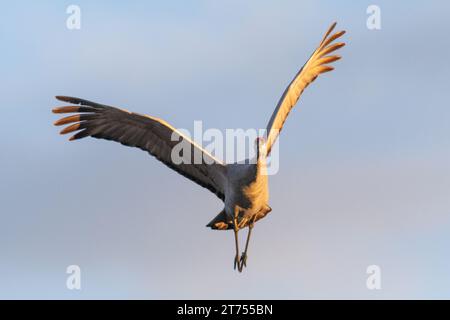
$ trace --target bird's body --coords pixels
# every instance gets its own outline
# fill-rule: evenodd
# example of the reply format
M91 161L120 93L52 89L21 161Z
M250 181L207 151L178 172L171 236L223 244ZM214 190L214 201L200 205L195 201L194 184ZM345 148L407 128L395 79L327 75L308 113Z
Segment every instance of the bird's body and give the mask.
M214 229L231 229L237 212L238 228L240 229L248 226L251 221L256 221L264 217L271 210L268 204L269 198L268 178L265 157L260 159L254 164L232 164L227 166L227 186L225 190L225 205L224 209L226 220L218 225L213 224L209 225ZM226 227L222 224L226 222Z
M281 130L288 115L298 100L304 89L322 73L334 70L326 64L340 59L339 55L329 56L330 53L342 47L344 43L331 43L343 35L344 31L330 35L336 24L332 24L320 44L286 89L278 103L267 127L266 136L256 138L256 159L242 163L226 164L210 154L165 121L151 116L137 114L126 110L73 97L57 96L57 99L76 105L64 106L53 109L53 113L75 113L55 122L55 126L71 124L61 131L62 134L76 132L69 140L75 140L87 137L91 137L115 141L127 146L140 148L154 156L167 166L212 192L224 203L224 208L207 226L216 230L234 230L236 250L234 265L240 271L246 266L248 246L251 232L255 222L263 218L272 210L269 205L269 191L266 159ZM181 142L190 147L183 157L190 159L201 159L200 163L188 161L175 161L172 153ZM238 231L247 226L249 230L244 252L239 256Z

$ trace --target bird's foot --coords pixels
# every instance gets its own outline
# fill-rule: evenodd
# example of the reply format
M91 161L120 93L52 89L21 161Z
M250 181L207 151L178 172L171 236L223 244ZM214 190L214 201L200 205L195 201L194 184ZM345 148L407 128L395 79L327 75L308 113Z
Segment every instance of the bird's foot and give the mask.
M240 261L241 259L237 253L234 260L234 270L236 270L236 266L240 272L241 270Z
M241 270L243 267L247 267L246 262L247 264L247 254L244 252L243 251L241 258L240 257Z

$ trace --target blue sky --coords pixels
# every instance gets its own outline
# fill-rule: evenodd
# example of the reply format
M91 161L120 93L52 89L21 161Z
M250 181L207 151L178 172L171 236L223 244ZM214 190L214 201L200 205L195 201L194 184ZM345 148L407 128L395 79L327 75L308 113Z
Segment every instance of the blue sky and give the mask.
M109 1L18 1L3 6L0 33L2 41L1 85L0 196L0 298L371 298L450 298L450 232L450 134L448 100L449 45L447 21L448 3L443 1L376 1L381 8L382 30L371 31L366 28L366 8L374 1L191 1L113 3ZM49 112L57 104L54 95L73 95L160 117L177 127L192 129L194 120L202 120L204 128L264 128L285 86L309 56L332 21L347 30L345 48L334 72L324 75L307 89L286 123L280 140L281 171L270 179L272 213L255 227L247 271L240 275L232 270L234 251L232 233L211 231L204 226L223 207L215 196L173 172L143 152L93 138L69 144L52 125L56 117ZM67 265L78 264L82 271L82 291L70 291L65 286ZM382 290L370 291L365 287L367 265L378 264L382 271ZM79 4L82 14L81 30L66 29L66 7L71 4Z

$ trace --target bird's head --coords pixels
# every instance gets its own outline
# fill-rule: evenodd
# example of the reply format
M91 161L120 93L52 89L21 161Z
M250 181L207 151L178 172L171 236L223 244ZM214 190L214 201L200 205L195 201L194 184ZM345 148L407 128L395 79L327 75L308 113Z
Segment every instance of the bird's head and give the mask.
M265 159L267 155L266 140L264 137L257 137L255 144L256 142L257 155L258 159Z

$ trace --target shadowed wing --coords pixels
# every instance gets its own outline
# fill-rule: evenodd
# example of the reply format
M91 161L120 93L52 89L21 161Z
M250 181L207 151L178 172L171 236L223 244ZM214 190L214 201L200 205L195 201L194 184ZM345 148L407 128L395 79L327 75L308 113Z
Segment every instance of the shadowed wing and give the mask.
M291 109L295 106L302 93L307 86L316 79L319 74L328 72L334 69L333 67L326 65L340 59L340 56L334 55L328 55L346 44L342 43L331 43L335 40L342 36L346 32L344 31L337 32L330 36L336 25L335 22L327 31L322 41L306 63L300 70L284 92L278 103L276 108L267 126L267 140L266 142L267 154L269 154L273 145L277 138Z
M55 122L56 126L69 125L62 130L61 134L76 132L69 140L75 140L90 136L96 138L112 140L131 147L136 147L148 152L162 162L184 176L215 193L220 199L224 200L225 171L226 166L188 138L164 121L160 119L127 111L122 109L104 105L81 99L72 97L56 96L59 100L77 105L60 107L53 109L53 113L75 113ZM176 146L181 147L180 143L187 147L174 154L182 155L176 159L172 156L172 152ZM189 150L191 154L186 154L185 150ZM184 159L189 161L180 161Z

